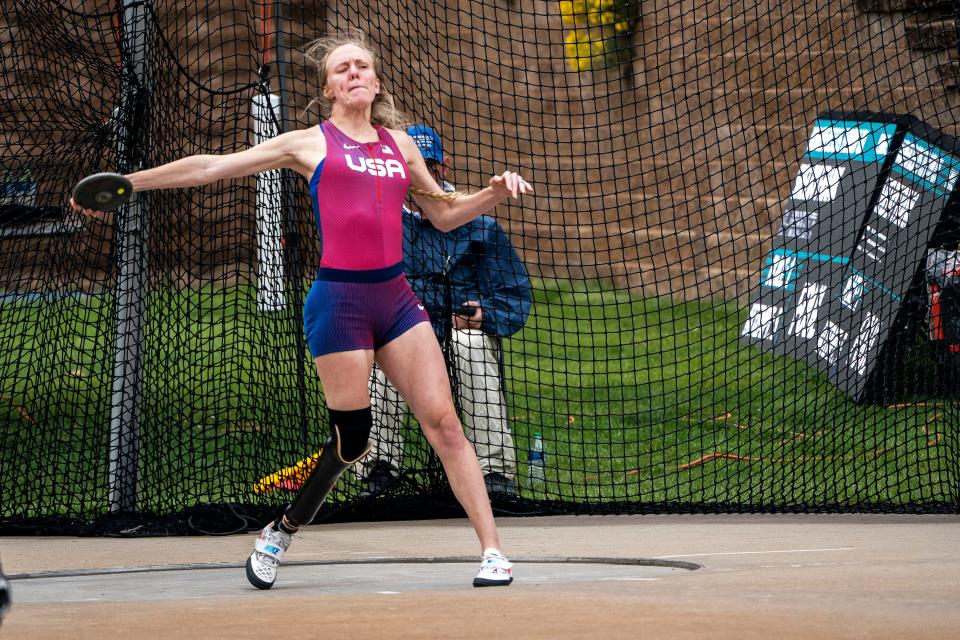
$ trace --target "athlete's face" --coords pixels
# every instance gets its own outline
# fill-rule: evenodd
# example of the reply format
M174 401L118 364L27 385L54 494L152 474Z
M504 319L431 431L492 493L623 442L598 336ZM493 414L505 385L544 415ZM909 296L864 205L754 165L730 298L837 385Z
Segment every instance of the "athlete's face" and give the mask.
M339 47L331 52L327 62L327 76L324 94L331 103L344 107L358 108L370 105L380 90L380 82L376 75L373 60L369 53L361 47L351 44L347 44Z

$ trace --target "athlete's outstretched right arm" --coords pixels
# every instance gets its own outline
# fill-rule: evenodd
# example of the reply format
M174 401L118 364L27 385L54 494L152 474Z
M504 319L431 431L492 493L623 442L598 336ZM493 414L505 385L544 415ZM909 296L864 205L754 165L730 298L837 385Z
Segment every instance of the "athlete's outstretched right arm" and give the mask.
M126 175L136 192L156 189L192 187L281 168L289 168L309 175L309 170L303 151L309 145L305 144L306 131L292 131L273 138L243 151L222 155L198 155L190 156L152 168ZM71 204L76 211L90 212L80 208L71 198Z
M142 191L154 189L192 187L208 184L222 180L236 178L274 169L287 168L298 169L297 147L304 134L302 131L292 131L273 138L243 151L224 155L194 155L153 168L133 173L126 176L131 182L135 191Z

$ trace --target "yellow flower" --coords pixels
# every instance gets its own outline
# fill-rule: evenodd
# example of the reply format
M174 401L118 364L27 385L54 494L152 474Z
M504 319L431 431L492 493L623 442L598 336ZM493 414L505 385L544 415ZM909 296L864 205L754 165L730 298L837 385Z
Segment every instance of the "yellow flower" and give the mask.
M618 35L629 32L630 24L627 15L627 0L562 0L558 2L563 25L570 29L564 39L564 50L570 68L575 71L583 71L617 64L616 57L612 52Z
M571 30L565 38L565 50L567 58L573 60L577 60L582 57L589 57L590 46L588 36L579 30ZM584 51L584 45L586 48Z
M565 38L565 52L570 68L575 71L584 71L589 69L593 66L593 62L591 58L592 45L588 34L580 30L572 30Z
M577 45L577 57L587 59L591 57L593 48L592 44L589 40L584 42L579 42Z

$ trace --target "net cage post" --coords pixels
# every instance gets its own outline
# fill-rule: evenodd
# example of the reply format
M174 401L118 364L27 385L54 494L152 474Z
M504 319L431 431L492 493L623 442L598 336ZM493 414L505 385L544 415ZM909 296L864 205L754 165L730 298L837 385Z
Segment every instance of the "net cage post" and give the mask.
M281 170L272 170L256 174L257 269L257 306L260 311L280 311L286 307L282 238L282 226L283 192ZM280 111L280 95L273 93L253 95L252 112L255 129L255 143L259 144L279 135L278 118Z
M109 462L109 507L111 512L129 512L138 510L138 434L142 393L142 361L146 316L145 293L146 284L147 204L143 194L134 193L130 202L119 210L117 218L118 272L116 287L116 318L112 386ZM148 153L149 102L152 89L151 52L154 29L151 5L140 0L124 0L122 11L122 37L123 89L120 109L117 156L121 172L130 172L144 168Z
M284 272L290 283L289 294L292 298L291 311L295 318L297 326L303 326L303 296L300 280L304 265L300 234L297 221L297 206L295 194L299 187L296 183L296 176L288 169L281 169L283 244L291 268ZM279 133L290 131L295 124L290 116L289 63L287 28L285 24L285 3L281 0L274 0L274 30L276 45L276 73L279 96ZM299 405L301 440L305 447L309 443L307 386L306 382L307 372L304 358L300 356L297 368L297 393ZM308 354L305 338L301 331L297 331L297 354Z

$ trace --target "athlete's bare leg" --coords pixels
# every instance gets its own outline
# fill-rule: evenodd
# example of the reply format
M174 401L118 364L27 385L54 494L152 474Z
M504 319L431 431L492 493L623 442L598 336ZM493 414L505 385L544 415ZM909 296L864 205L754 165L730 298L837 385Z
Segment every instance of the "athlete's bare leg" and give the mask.
M355 350L322 355L314 359L315 366L323 387L327 406L332 409L344 411L360 409L370 406L369 381L375 353L371 350Z
M376 351L376 358L387 377L397 388L420 423L427 439L440 458L454 494L466 512L480 541L482 550L489 548L500 549L495 522L480 467L474 450L465 436L453 403L447 370L439 344L429 323L420 323Z

